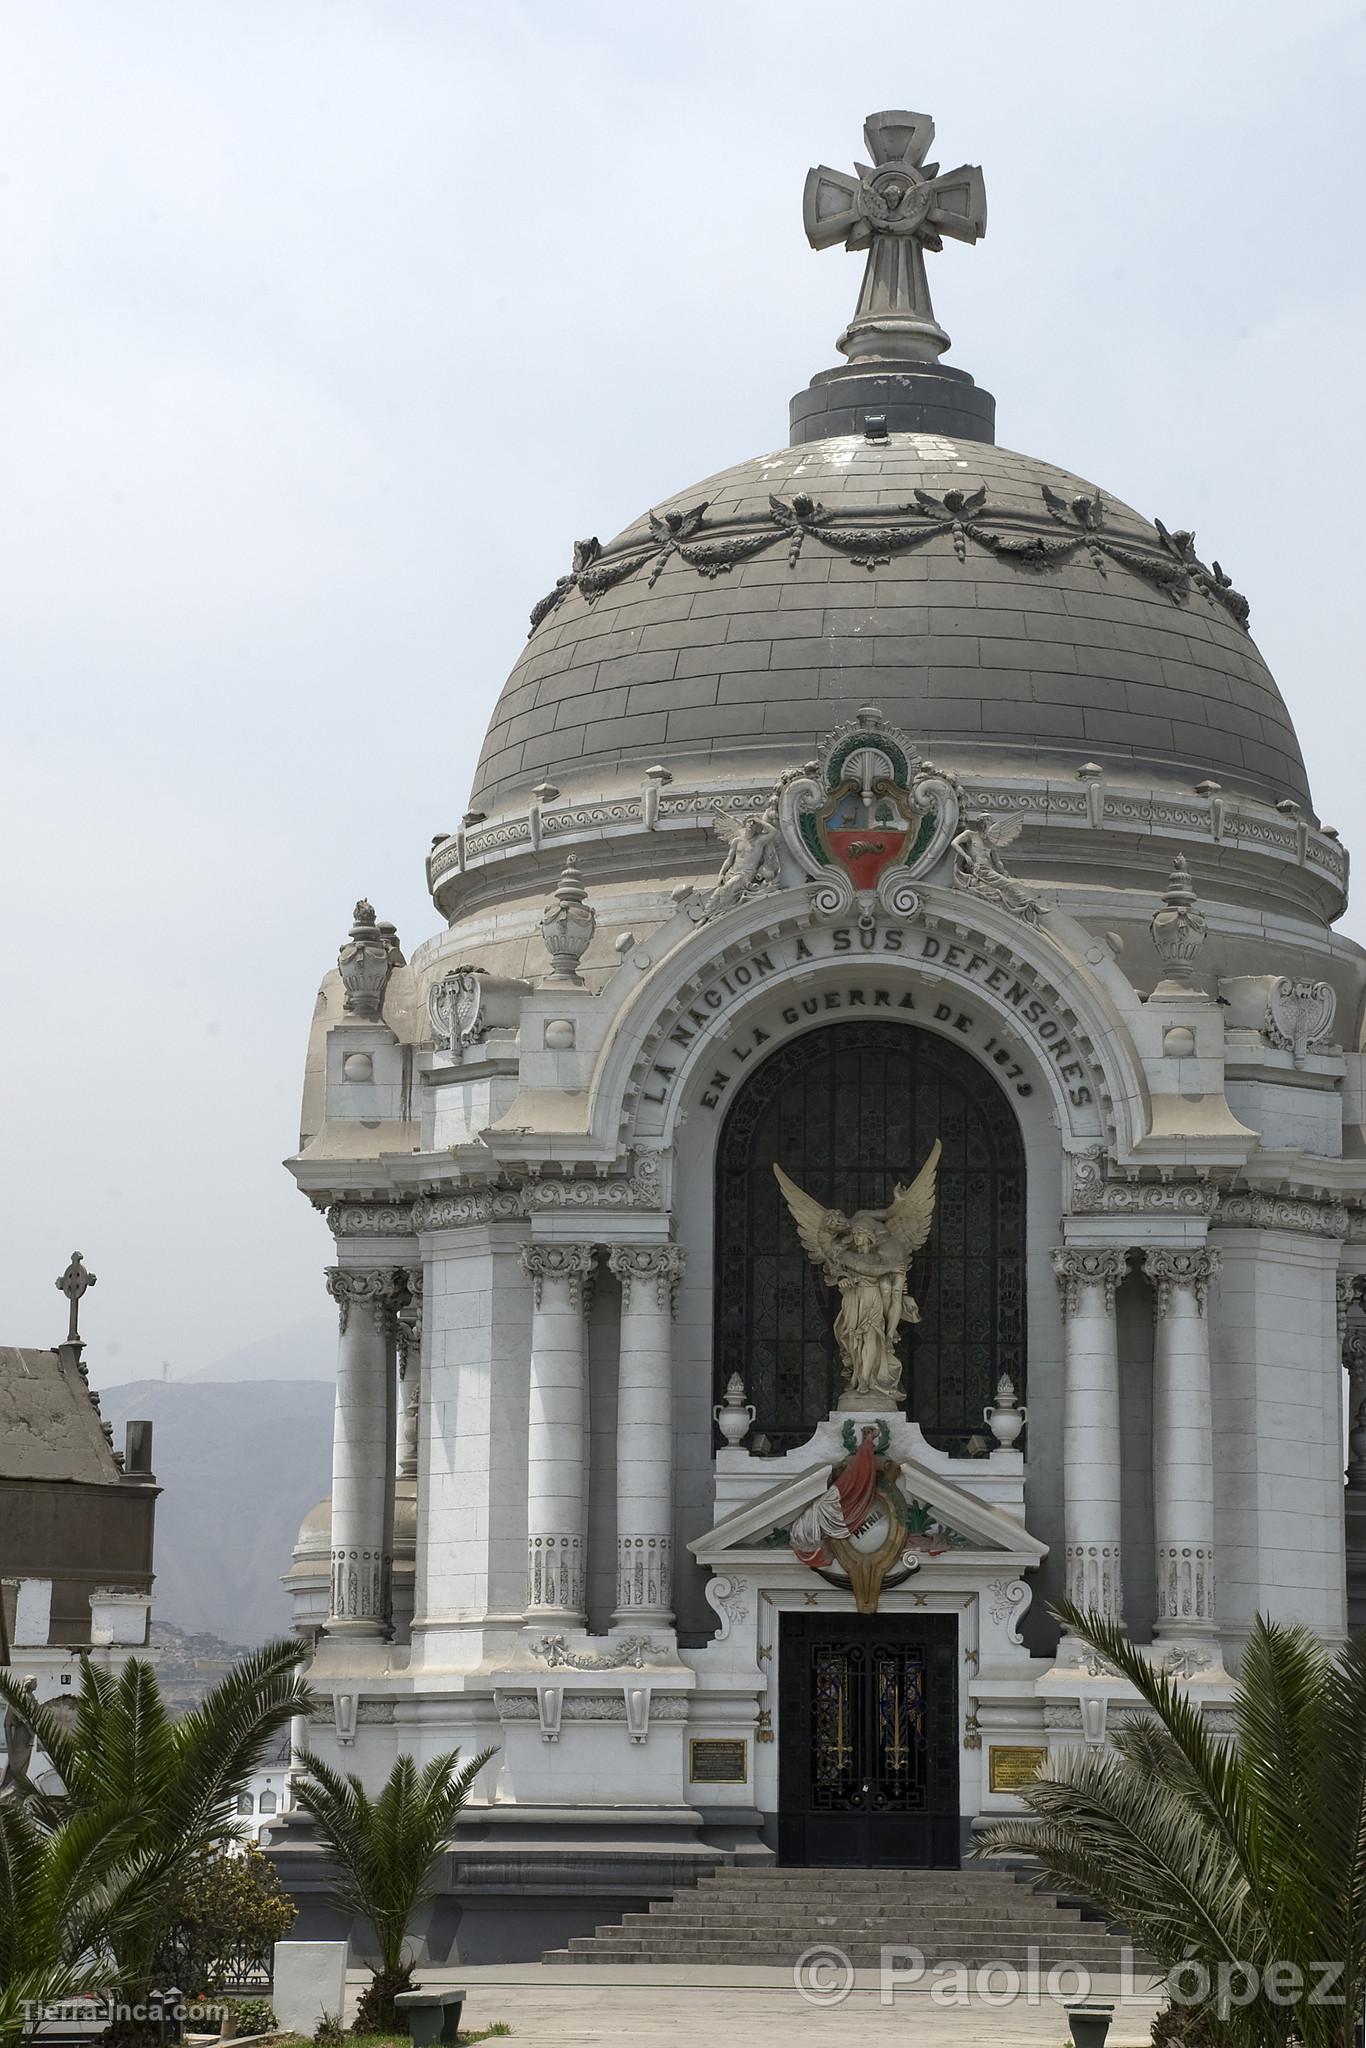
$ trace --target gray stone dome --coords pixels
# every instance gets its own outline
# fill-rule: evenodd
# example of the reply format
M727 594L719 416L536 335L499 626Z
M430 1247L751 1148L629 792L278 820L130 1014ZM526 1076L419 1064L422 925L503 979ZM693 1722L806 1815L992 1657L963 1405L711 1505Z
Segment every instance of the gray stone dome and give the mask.
M821 735L871 701L946 764L1072 772L1093 759L1122 781L1190 788L1206 780L1266 802L1310 800L1302 757L1282 696L1245 627L1246 604L1184 534L1168 532L1066 471L979 440L897 430L879 439L855 432L807 442L739 465L680 493L604 547L581 542L574 570L549 597L496 707L477 771L471 804L487 814L521 802L545 780L573 793L639 779L656 762L678 777L779 769L807 756Z

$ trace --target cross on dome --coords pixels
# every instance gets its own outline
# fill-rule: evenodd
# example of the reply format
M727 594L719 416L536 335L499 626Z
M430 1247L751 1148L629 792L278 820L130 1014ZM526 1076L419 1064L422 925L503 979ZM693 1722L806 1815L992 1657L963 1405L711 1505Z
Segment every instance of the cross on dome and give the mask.
M936 133L931 116L901 110L870 114L863 134L872 164L857 164L855 176L820 165L809 170L804 191L803 222L810 245L821 250L842 241L848 250L869 250L856 314L836 344L850 359L933 361L949 347L949 334L935 321L924 263L924 250L941 250L944 236L973 244L985 233L987 214L984 178L979 166L964 165L942 175L937 164L923 162Z

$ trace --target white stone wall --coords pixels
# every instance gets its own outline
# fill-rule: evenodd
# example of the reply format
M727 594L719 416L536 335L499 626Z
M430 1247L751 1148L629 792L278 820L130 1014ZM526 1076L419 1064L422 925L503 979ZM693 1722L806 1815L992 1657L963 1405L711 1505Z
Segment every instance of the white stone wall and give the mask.
M1210 1308L1215 1434L1217 1605L1222 1628L1235 1650L1259 1611L1281 1622L1303 1622L1330 1639L1345 1629L1342 1383L1334 1285L1339 1255L1336 1243L1281 1231L1223 1230L1210 1233L1221 1259Z

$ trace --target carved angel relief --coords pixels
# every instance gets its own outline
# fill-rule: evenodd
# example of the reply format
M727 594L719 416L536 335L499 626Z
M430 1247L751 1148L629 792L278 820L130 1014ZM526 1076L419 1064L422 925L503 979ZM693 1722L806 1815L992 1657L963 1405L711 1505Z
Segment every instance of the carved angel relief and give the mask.
M801 1190L775 1162L774 1170L804 1248L829 1285L837 1286L842 1298L834 1329L846 1388L840 1406L866 1408L905 1401L902 1366L896 1350L901 1325L920 1321L919 1308L907 1285L910 1261L927 1241L933 1220L941 1143L937 1141L910 1187L897 1187L892 1202L880 1211L860 1210L848 1218Z
M1003 850L1013 844L1023 829L1023 819L993 820L983 813L965 817L962 830L953 838L955 884L1033 924L1040 917L1040 906L1031 893L1012 877L1002 857Z

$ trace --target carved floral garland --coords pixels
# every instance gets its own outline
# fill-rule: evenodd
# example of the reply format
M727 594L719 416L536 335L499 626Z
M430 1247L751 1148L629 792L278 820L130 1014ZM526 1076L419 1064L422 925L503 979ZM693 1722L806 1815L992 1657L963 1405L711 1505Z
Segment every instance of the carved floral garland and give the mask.
M1112 561L1165 591L1179 605L1195 592L1225 610L1238 626L1247 629L1250 606L1217 561L1207 567L1196 554L1194 533L1154 522L1159 551L1148 553L1110 538L1105 532L1105 504L1100 494L1067 498L1043 484L1039 488L1050 518L1067 531L1061 536L1023 531L1008 522L1018 515L987 505L987 488L946 490L941 498L916 488L913 503L902 508L908 520L846 526L833 523L837 515L803 492L787 500L770 494L768 514L741 518L733 523L749 529L711 540L703 538L708 500L683 510L649 514L650 543L628 545L623 554L608 556L596 536L575 543L572 568L532 610L529 637L575 588L588 604L648 565L650 588L674 555L699 574L713 579L786 539L788 565L795 565L808 538L871 571L939 536L950 535L958 560L965 561L969 541L1023 570L1040 570L1069 561L1083 550L1100 576Z

